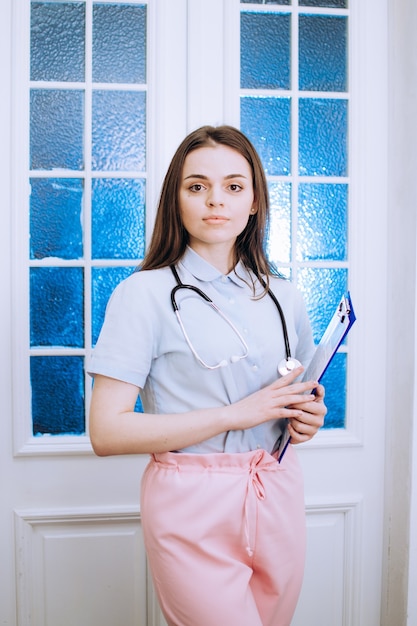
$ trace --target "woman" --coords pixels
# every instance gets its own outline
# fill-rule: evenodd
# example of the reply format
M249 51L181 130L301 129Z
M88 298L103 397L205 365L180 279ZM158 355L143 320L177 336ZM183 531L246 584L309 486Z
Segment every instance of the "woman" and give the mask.
M323 387L315 381L299 382L303 370L294 359L307 366L315 347L302 298L292 284L273 274L264 253L264 238L268 217L268 188L259 157L248 139L235 127L201 127L184 139L174 156L164 180L152 240L141 269L119 285L110 300L102 330L89 369L95 380L91 404L90 429L92 444L97 455L149 453L151 457L142 481L141 510L145 544L156 591L168 624L179 626L282 626L290 624L301 586L305 547L305 527L302 478L295 452L290 444L281 461L277 461L280 438L286 423L293 445L309 440L322 425L326 411ZM133 413L139 391L145 413Z

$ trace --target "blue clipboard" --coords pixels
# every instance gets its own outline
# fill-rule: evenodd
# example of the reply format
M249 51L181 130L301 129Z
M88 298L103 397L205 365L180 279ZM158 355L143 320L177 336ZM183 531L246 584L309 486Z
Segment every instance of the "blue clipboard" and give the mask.
M342 297L318 345L311 361L303 375L301 381L316 380L320 382L340 345L350 330L356 319L351 300L350 292L346 292ZM278 462L280 463L290 442L291 437L286 426L280 438L278 450Z

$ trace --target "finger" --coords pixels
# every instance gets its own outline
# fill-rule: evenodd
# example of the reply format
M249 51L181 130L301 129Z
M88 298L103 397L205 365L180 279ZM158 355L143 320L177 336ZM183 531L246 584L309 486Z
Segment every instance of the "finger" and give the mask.
M310 439L316 434L317 430L308 429L308 431L300 425L302 424L295 420L290 420L288 423L288 430L291 437L291 441L294 443L301 443Z
M294 382L290 384L285 386L277 385L274 386L276 392L280 395L294 395L302 396L308 394L308 398L311 400L315 400L316 397L314 393L315 388L317 383L311 381L306 382ZM303 397L303 403L305 400Z
M299 367L284 376L279 377L273 381L270 386L271 388L280 389L293 384L295 380L299 377L303 370L303 368Z
M327 412L327 408L322 400L319 401L316 399L314 394L305 394L301 396L302 402L292 403L289 405L291 408L300 409L309 413L315 414L319 414ZM307 402L303 401L307 397Z
M324 420L327 410L324 404L318 405L313 402L311 405L312 409L307 411L308 405L303 406L299 416L293 420L293 426L296 431L302 433L307 433L311 431L317 432L324 424Z
M285 394L281 394L277 393L275 397L272 398L272 401L277 408L282 407L303 412L308 410L308 406L314 404L314 396L305 393L299 394L294 394L290 392Z
M325 395L325 388L322 384L318 385L318 386L316 390L316 395L317 401L322 402L324 401Z
M300 443L308 440L312 438L318 431L320 427L318 424L306 423L302 421L297 418L289 419L288 425L288 429L292 439L296 442Z
M319 383L316 381L304 381L296 380L303 371L303 367L299 367L301 368L297 368L288 374L284 376L277 378L269 387L279 389L286 387L292 387L297 385L299 389L313 389L319 386Z

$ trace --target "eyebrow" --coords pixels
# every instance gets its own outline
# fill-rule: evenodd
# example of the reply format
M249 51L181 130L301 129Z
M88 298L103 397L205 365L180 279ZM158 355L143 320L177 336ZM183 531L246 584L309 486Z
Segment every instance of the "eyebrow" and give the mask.
M208 177L204 175L200 174L190 174L184 178L184 180L191 179L189 178L194 178L204 180L208 180ZM246 179L247 177L242 174L230 174L224 177L225 180L237 178L242 178Z

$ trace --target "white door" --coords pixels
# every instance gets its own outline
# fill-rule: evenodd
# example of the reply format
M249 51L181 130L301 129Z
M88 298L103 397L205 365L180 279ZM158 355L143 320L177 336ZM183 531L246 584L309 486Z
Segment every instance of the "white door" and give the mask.
M47 93L52 83L41 77L30 83L30 0L4 0L0 9L1 85L12 97L0 99L1 128L0 165L3 204L0 255L2 285L1 366L2 427L1 448L1 555L0 616L2 623L23 626L84 626L155 625L163 623L148 583L140 523L139 484L146 457L95 458L86 437L76 423L75 434L35 436L32 423L29 357L82 358L89 347L30 347L29 269L83 269L90 279L84 283L89 297L95 268L129 265L128 260L87 264L84 259L30 259L28 253L28 159L32 147L29 131L29 86ZM383 523L384 413L383 394L370 394L385 378L384 306L386 299L384 263L387 210L383 183L385 168L386 90L383 58L387 48L382 35L386 26L380 0L352 0L344 10L331 2L297 2L269 5L271 10L288 12L293 56L297 56L298 14L321 15L340 17L349 19L349 85L345 93L332 98L349 100L349 169L342 181L349 185L349 257L339 265L349 270L349 283L358 319L349 341L346 414L343 427L323 430L312 443L299 450L306 478L306 504L309 542L305 582L293 626L377 626L380 622ZM153 0L129 3L132 8L145 7L147 14L147 80L137 88L125 83L117 89L146 95L147 172L136 166L121 173L105 167L97 173L86 165L82 180L116 178L146 180L148 232L161 178L172 152L184 134L201 123L240 123L239 98L251 95L240 88L240 10L268 11L266 7L230 0ZM92 37L93 2L82 3L35 3L67 6L70 15L85 8L86 30ZM32 166L32 178L76 179L77 175L62 168L46 175ZM85 102L91 102L94 90L106 92L108 85L99 78L82 86ZM81 88L76 78L52 81L57 90L70 88L76 101ZM94 135L87 130L95 119L87 119L83 147L94 155ZM56 393L52 378L44 381L43 394ZM91 331L92 319L87 306L84 312L85 325ZM91 72L91 56L86 49L85 72ZM295 86L287 95L298 102ZM303 182L329 182L313 177ZM287 266L297 273L297 264L288 262ZM378 371L367 363L379 363ZM279 174L272 182L282 183Z

